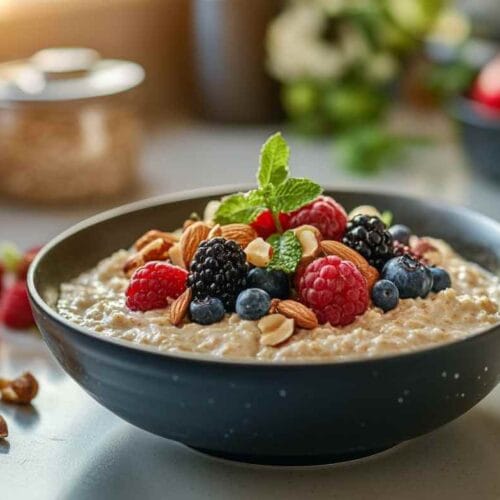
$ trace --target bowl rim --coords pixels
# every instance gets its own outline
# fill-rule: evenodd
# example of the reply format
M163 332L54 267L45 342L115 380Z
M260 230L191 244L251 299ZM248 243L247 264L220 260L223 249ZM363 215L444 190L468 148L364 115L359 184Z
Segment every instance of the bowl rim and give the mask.
M284 369L292 367L323 366L356 366L398 359L416 358L433 351L445 350L459 344L470 343L491 335L500 334L498 323L462 338L414 350L379 355L371 357L363 356L344 359L324 359L264 360L253 358L224 358L202 353L161 351L157 348L118 338L102 335L90 329L74 323L60 315L40 295L35 284L35 273L42 259L55 247L69 237L98 223L139 210L150 208L160 205L210 196L219 197L232 192L245 191L255 186L251 184L232 184L198 188L155 196L116 207L89 217L71 226L53 238L39 251L28 270L27 285L30 299L44 314L62 326L87 337L123 348L150 354L175 361L181 361L245 367L257 367L277 369ZM335 187L323 186L325 192L352 193L361 193L422 202L437 209L443 209L474 216L500 232L500 223L482 213L451 203L429 200L424 197L396 193L389 191L351 187Z

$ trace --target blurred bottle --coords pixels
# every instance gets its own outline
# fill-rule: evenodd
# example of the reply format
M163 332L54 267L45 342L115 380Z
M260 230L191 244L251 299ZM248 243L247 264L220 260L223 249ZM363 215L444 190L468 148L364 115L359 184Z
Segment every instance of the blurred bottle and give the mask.
M275 120L279 117L280 111L277 84L267 75L265 67L266 62L265 43L267 25L278 12L281 0L193 0L193 25L195 70L202 113L207 118L219 121L234 122L262 122Z

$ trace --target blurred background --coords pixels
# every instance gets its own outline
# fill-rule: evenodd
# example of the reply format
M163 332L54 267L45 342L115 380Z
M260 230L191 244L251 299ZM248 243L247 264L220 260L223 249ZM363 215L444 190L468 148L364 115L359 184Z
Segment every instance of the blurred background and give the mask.
M465 204L497 217L500 173L500 61L497 57L500 37L500 5L496 0L191 0L0 0L0 240L12 240L23 246L42 243L72 223L105 208L144 197L201 186L253 182L260 144L274 130L282 130L292 149L292 166L296 175L308 176L326 185L396 191Z

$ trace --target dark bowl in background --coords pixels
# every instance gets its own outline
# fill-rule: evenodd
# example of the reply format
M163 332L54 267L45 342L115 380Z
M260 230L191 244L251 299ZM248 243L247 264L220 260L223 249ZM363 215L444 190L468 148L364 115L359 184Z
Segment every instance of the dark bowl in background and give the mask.
M428 432L462 415L487 395L498 384L500 371L500 324L466 339L416 352L369 359L339 362L328 361L277 363L220 359L201 355L173 355L117 339L107 338L78 326L61 317L54 309L60 283L73 278L119 248L130 246L135 239L150 228L171 228L180 226L187 214L202 210L206 202L222 191L205 191L163 197L116 209L81 223L50 242L39 254L30 270L28 284L37 323L48 346L63 368L98 402L133 425L217 456L256 463L289 465L328 463L366 456ZM363 203L393 211L398 222L407 224L418 233L446 239L466 257L497 273L500 260L500 224L469 210L400 196L363 192L329 191L347 210Z
M483 105L465 97L461 96L454 99L450 107L451 116L459 123L460 135L463 149L471 164L477 171L491 179L500 182L500 112L496 113Z

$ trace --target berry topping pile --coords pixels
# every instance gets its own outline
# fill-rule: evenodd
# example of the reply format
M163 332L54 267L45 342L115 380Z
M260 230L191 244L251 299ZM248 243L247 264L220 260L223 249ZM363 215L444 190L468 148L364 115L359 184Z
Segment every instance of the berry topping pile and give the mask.
M225 320L228 314L236 314L241 320L254 321L261 334L260 345L273 347L288 341L298 329L312 330L320 325L339 327L349 325L371 308L382 314L397 308L400 300L426 298L451 286L450 276L445 269L427 266L426 252L437 250L426 240L418 238L407 225L391 223L393 216L390 212L380 212L369 204L350 208L349 217L343 206L329 196L322 195L321 187L308 179L289 177L289 148L280 134L275 134L263 145L257 177L258 188L245 193L238 193L209 203L203 220L192 214L180 230L170 233L154 229L139 238L133 246L134 251L124 265L124 273L131 279L126 292L126 306L138 312L166 308L172 325L181 327L187 321L207 326Z

